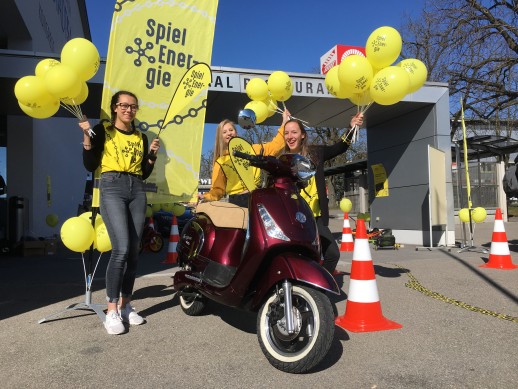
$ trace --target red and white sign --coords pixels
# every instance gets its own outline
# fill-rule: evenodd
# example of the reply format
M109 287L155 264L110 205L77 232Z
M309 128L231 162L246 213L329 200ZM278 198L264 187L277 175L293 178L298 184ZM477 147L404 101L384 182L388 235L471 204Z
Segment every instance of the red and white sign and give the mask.
M336 45L320 58L320 64L321 74L325 74L333 67L341 63L343 59L350 55L357 55L366 56L365 52L365 48L356 46Z

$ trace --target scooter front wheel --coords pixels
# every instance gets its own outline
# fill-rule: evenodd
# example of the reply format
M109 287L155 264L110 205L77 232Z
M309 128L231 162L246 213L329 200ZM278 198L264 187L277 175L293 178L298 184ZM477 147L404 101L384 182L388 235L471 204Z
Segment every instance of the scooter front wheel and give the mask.
M286 323L284 313L284 297L282 291L278 294L274 291L260 309L257 319L257 333L260 346L267 359L273 366L282 371L292 373L303 373L308 371L319 363L325 356L329 350L334 336L334 315L331 303L327 297L321 292L309 287L297 285L292 286L292 298L294 325L294 333L289 333L286 329Z
M201 314L205 308L206 304L206 300L205 297L201 296L182 295L180 291L179 299L181 308L182 308L183 312L190 316L197 316Z

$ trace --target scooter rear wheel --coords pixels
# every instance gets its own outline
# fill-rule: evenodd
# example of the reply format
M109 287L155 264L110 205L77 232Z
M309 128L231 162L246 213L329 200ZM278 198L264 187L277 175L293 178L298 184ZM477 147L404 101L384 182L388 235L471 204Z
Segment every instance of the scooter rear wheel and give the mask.
M312 288L299 285L293 285L292 290L293 314L295 325L295 331L292 335L285 330L284 305L284 298L282 293L278 296L275 291L271 294L259 311L257 319L257 333L260 346L267 359L273 366L282 371L292 373L303 373L308 371L318 364L325 356L329 350L334 336L334 315L331 303L325 294Z
M190 316L197 316L201 314L205 308L206 304L206 298L202 296L194 297L188 296L184 296L180 294L179 298L181 309L182 307L183 312Z

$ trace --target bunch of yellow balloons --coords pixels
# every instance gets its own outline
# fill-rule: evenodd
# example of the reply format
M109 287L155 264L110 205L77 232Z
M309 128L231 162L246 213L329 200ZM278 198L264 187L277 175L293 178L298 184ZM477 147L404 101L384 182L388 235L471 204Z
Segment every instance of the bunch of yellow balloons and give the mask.
M34 75L24 76L17 81L14 88L14 92L21 110L29 116L40 119L51 117L58 111L60 105L79 118L83 117L79 106L88 98L88 88L86 81L93 77L99 69L100 63L100 57L97 49L89 40L82 38L74 38L66 43L61 52L61 61L50 58L43 59L37 64Z
M400 101L408 94L416 91L424 85L428 74L426 66L420 60L413 58L403 60L395 64L400 55L402 46L402 40L398 31L390 26L383 26L373 31L368 38L365 47L366 57L356 54L347 56L341 63L330 69L326 75L325 84L329 93L338 98L343 99L347 98L354 104L360 106L367 106L373 102L383 105L391 105Z
M63 223L60 232L61 239L64 245L69 249L76 252L84 252L93 246L98 251L102 253L112 250L111 242L107 232L106 226L100 214L96 216L94 225L92 225L92 212L85 212L79 216L70 218Z
M261 123L276 112L282 113L278 107L278 101L284 102L292 96L293 90L293 84L288 74L282 71L275 71L269 76L267 81L257 77L251 79L246 86L246 92L251 101L244 107L252 110L256 115L256 123Z

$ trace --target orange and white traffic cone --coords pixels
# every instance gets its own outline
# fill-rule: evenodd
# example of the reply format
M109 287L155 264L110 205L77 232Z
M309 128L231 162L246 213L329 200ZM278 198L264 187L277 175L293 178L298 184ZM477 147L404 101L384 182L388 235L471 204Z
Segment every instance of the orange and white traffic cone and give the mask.
M149 219L148 227L151 227L154 231L155 229L154 222L153 217L154 216L150 216Z
M494 229L493 232L489 257L489 261L485 264L478 266L485 268L492 268L504 270L512 270L518 268L518 265L513 264L509 249L508 242L504 226L502 215L500 208L496 208Z
M347 330L354 332L367 332L387 330L402 328L402 325L387 319L383 316L376 283L374 268L371 256L364 220L357 220L356 229L356 237L351 268L349 290L345 313L335 319L335 324Z
M173 214L171 223L171 227L169 240L168 251L166 260L162 261L163 264L176 264L178 256L177 249L177 244L179 240L179 234L177 220L175 215Z
M354 245L351 227L350 226L348 214L346 211L344 214L344 218L342 236L340 250L340 252L352 252L354 249Z

